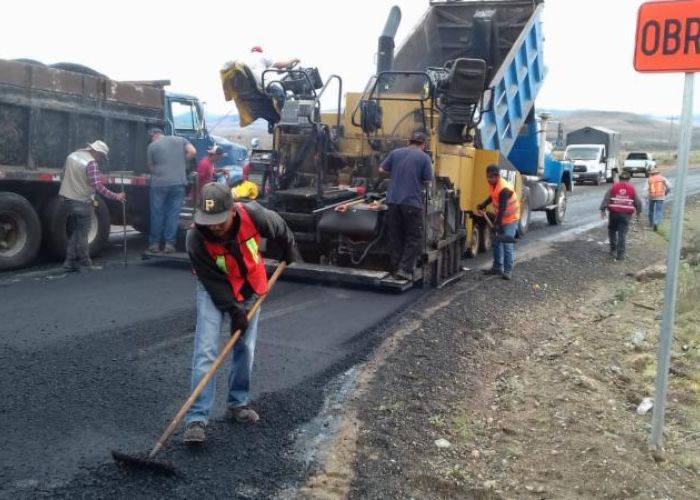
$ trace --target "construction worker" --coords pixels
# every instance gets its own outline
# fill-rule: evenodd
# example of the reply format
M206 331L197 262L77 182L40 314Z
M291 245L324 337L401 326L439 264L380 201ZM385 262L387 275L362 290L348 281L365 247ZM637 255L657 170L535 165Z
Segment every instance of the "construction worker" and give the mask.
M107 158L110 148L102 141L98 140L72 153L66 158L59 194L63 199L67 209L69 222L72 227L72 231L67 240L66 257L63 267L65 271L72 272L83 270L98 270L102 268L93 264L90 257L88 235L96 201L95 194L99 194L105 198L121 202L125 201L125 193L115 193L106 188L103 184L99 164Z
M232 364L228 385L226 418L239 423L256 423L259 419L257 412L248 406L250 401L250 386L260 309L249 321L245 312L252 307L256 297L267 292L267 280L265 266L259 247L261 237L280 246L283 252L281 260L292 263L297 255L293 233L279 215L253 202L246 205L235 203L229 187L219 183L208 183L203 188L194 219L195 225L187 234L187 250L196 278L196 302L197 316L191 382L193 390L210 368L217 354L221 338L220 334L225 315L229 315L231 335L241 329L242 335L232 351ZM206 436L206 427L214 401L216 381L213 377L187 413L184 441L190 443L202 443Z
M392 150L380 165L379 170L380 174L391 176L386 198L388 207L387 224L390 246L391 267L395 278L401 280L412 280L417 256L421 246L424 214L423 187L432 180L432 162L430 156L425 153L426 134L417 130L410 137L408 146Z
M671 186L669 182L660 172L655 166L650 173L650 176L647 180L645 191L645 196L648 200L648 215L649 225L654 231L658 231L658 227L663 217L663 206L666 196L671 192Z
M626 247L626 235L628 231L630 218L636 211L638 219L641 213L643 207L634 187L629 181L631 177L630 172L624 171L619 174L619 181L614 183L606 193L600 206L601 216L603 220L606 216L606 209L609 213L608 231L611 256L620 261L624 260Z
M514 241L520 217L520 203L513 185L501 177L499 167L495 165L489 165L486 170L486 174L490 196L477 206L477 216L488 217L484 210L490 203L493 207L495 216L495 222L493 226L494 237L493 246L493 266L483 273L489 275L501 275L504 280L511 280L514 264Z
M266 88L263 89L263 71L270 69L282 69L291 68L301 61L297 58L293 58L286 60L277 60L264 56L262 46L253 46L249 56L245 61L255 78L257 85L272 97L272 101L276 111L280 113L285 104L286 98L284 89L278 81L278 75L270 75L266 76Z
M215 163L223 157L224 151L222 147L214 145L207 150L207 155L200 160L197 165L197 199L199 199L203 186L213 181L216 171Z

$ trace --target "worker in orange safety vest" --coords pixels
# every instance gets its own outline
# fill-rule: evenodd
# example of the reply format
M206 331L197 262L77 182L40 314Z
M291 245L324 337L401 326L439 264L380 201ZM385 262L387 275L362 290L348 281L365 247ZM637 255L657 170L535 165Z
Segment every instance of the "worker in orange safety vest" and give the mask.
M663 207L666 196L671 192L671 186L669 182L660 172L658 168L654 168L650 173L645 190L645 197L648 201L648 213L649 225L654 231L658 231L658 227L663 217Z
M493 267L483 273L491 275L501 275L503 279L511 280L514 263L514 240L520 217L520 202L514 187L507 181L501 177L499 168L495 165L489 165L486 170L486 175L489 188L489 197L477 206L477 215L486 216L483 211L489 204L493 205L495 216L493 247Z

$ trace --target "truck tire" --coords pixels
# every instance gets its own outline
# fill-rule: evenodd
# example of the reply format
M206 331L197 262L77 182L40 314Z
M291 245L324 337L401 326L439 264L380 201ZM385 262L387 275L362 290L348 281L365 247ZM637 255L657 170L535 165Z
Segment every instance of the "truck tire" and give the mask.
M566 189L562 184L559 189L557 196L556 203L556 207L551 209L546 210L546 215L549 225L560 225L564 221L567 207L567 202Z
M493 240L493 236L491 228L484 224L479 224L480 233L479 252L488 252L492 250Z
M465 251L466 256L471 258L475 257L479 254L480 242L480 237L481 233L479 229L479 225L477 221L473 220L471 233L467 241Z
M516 233L516 237L521 238L526 234L529 228L531 216L531 213L529 205L529 196L527 192L523 190L523 197L520 208L520 216Z
M45 247L48 252L57 259L64 259L66 254L66 248L68 237L68 214L67 209L61 197L55 196L48 201L43 210L42 219L44 234ZM98 196L98 205L94 210L91 228L88 234L89 250L91 256L98 255L107 245L110 232L110 214L104 199Z
M600 185L602 180L605 176L605 173L600 171L594 180L593 183L595 186L599 186Z
M8 270L26 266L34 260L39 250L42 237L40 220L35 210L28 200L22 196L12 192L0 192L0 270Z

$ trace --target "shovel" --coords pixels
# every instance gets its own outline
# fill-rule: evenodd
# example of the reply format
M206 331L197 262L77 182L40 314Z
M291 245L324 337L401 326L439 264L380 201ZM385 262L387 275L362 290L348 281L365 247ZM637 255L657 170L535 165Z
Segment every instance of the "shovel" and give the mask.
M205 374L191 394L185 402L147 455L129 455L112 449L112 456L116 462L128 466L145 469L169 475L175 475L177 471L174 465L168 461L159 461L154 458L165 445L189 409L223 363L226 357L230 353L241 334L241 330L237 330L231 337L218 355L209 371ZM280 263L268 282L268 292L258 297L251 309L246 313L249 322L258 310L261 304L287 265L285 261Z
M515 237L509 235L494 233L494 241L502 243L515 243L516 241ZM486 213L482 211L482 216L491 230L495 230L494 229L493 223Z

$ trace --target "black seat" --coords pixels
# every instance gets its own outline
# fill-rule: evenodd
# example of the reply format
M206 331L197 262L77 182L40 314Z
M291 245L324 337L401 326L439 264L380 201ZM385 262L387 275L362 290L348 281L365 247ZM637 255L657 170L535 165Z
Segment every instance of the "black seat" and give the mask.
M446 76L442 80L439 85L438 92L440 102L439 135L442 142L453 144L462 144L468 137L468 130L474 126L474 116L484 91L486 72L486 62L480 59L473 59L461 58L453 61Z

